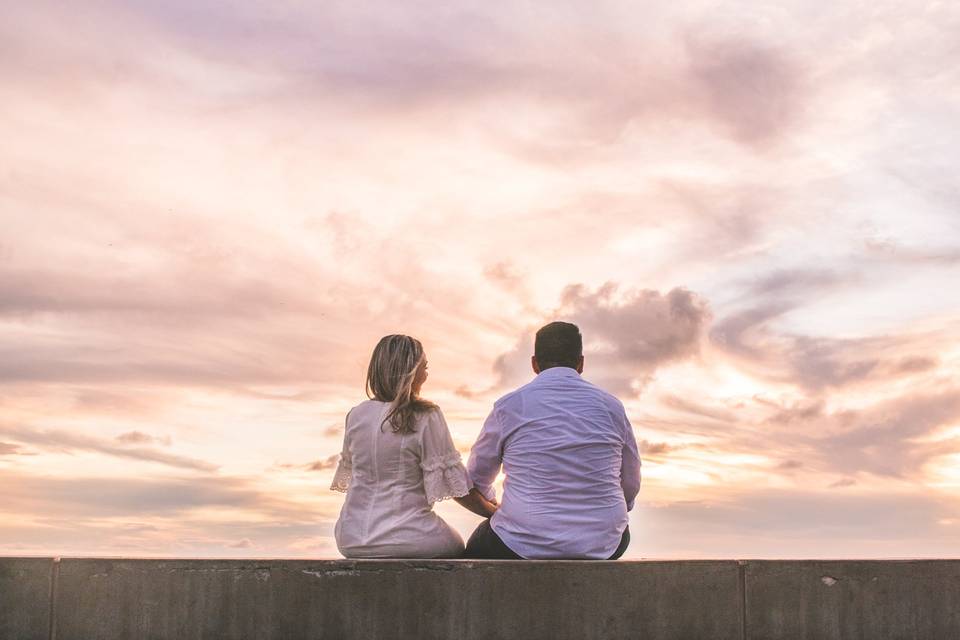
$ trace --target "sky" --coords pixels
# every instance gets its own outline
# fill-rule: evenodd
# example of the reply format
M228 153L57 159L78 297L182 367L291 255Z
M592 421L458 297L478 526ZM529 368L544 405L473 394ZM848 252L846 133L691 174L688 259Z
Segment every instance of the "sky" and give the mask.
M0 554L199 557L339 557L331 533L344 496L328 491L348 409L361 402L369 353L382 335L405 332L424 341L432 374L422 393L439 404L465 457L495 399L528 380L533 331L554 318L577 322L585 336L585 377L622 399L642 448L643 486L631 520L630 558L831 558L960 556L960 180L960 6L951 2L614 2L219 2L205 0L0 3L0 530ZM480 519L447 500L436 509L466 538Z

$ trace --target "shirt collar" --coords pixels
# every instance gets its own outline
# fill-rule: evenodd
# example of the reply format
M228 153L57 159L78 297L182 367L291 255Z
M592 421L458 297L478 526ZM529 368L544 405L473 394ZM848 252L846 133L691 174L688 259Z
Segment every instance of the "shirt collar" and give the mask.
M542 371L537 375L537 379L567 378L578 377L581 375L574 369L569 367L557 366Z

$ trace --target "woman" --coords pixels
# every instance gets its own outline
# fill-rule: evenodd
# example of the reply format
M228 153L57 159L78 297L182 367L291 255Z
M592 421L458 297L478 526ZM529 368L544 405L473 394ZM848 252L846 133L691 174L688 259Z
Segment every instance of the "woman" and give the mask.
M339 551L347 558L431 558L458 557L465 547L461 536L431 509L435 501L452 498L478 515L489 517L497 508L473 488L440 410L436 405L420 397L420 390L428 375L426 358L421 343L410 336L390 335L381 339L374 350L367 372L366 388L368 400L356 406L347 414L343 449L331 488L348 494L335 527L335 537Z

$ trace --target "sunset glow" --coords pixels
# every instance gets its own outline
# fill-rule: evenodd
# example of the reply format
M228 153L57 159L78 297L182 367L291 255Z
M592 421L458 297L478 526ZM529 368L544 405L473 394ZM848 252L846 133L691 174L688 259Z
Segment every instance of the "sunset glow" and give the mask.
M53 2L5 3L0 44L0 554L273 557L337 557L331 534L343 497L328 490L348 410L361 401L369 352L383 334L407 333L423 340L431 367L423 394L439 404L465 457L496 397L529 380L533 331L553 318L576 322L586 338L585 377L622 398L642 447L643 480L626 557L944 557L960 551L960 158L960 5L945 2L779 3L751 4L595 2L554 6L519 3L222 3L205 0L96 1L81 10ZM465 537L480 520L449 500L437 508Z

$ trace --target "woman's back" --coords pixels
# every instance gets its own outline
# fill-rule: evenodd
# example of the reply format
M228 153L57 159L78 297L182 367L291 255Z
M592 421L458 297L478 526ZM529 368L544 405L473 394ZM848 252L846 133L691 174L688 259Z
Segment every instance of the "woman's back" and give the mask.
M412 433L394 432L385 420L390 404L370 399L353 408L347 415L343 451L331 488L348 493L334 532L339 550L345 557L455 557L461 554L464 546L460 535L431 510L435 501L468 494L470 484L459 453L454 446L442 413L436 407L417 414Z

